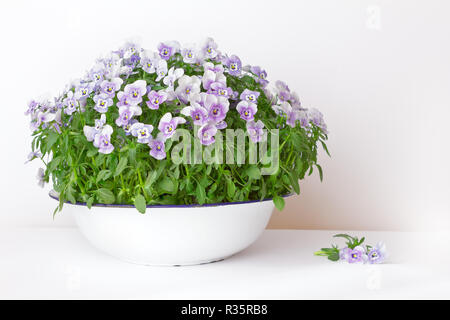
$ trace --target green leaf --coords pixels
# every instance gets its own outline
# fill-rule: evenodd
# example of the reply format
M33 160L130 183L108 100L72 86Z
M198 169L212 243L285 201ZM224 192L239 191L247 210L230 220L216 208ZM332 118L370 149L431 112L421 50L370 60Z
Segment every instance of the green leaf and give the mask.
M115 202L115 197L113 193L109 189L103 188L101 188L95 191L99 200L103 203L107 204L111 204Z
M122 157L120 160L118 165L115 171L114 176L115 177L121 174L122 172L126 167L128 163L128 159L126 157Z
M320 165L316 164L316 166L319 172L319 176L321 181L323 181L323 174L322 169Z
M87 207L90 209L91 209L94 199L94 197L90 197L86 202Z
M171 193L174 191L174 185L171 179L167 177L165 177L157 184L158 188L164 192Z
M280 211L284 210L285 202L284 198L281 197L276 195L276 196L273 197L273 201L275 205L276 208Z
M144 214L146 211L146 201L144 197L140 194L137 194L134 201L134 204L136 208L140 213Z
M247 168L246 172L249 177L253 179L259 179L261 178L261 174L260 170L257 166L253 165L248 168Z
M233 198L235 194L235 190L236 188L234 183L231 179L227 179L226 181L227 189L227 194L229 198Z
M157 171L153 171L149 173L145 182L144 186L147 190L149 187L153 185L157 178L158 173Z
M199 204L204 204L206 200L206 195L204 187L199 183L197 183L197 186L195 194Z
M96 149L92 149L87 152L87 157L91 157L95 156L98 152L98 150Z
M48 136L47 137L46 148L45 153L49 152L54 144L55 144L59 137L59 134L55 132L50 132Z
M298 177L295 171L291 171L290 174L290 178L292 186L294 190L297 194L300 194L300 190L299 181Z
M96 179L96 183L100 183L98 182L106 180L111 176L111 171L109 170L101 170L98 174Z

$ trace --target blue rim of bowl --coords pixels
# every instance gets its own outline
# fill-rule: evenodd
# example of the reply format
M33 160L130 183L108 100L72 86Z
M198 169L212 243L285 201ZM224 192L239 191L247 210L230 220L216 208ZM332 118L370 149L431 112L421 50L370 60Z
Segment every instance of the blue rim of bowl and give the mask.
M262 200L256 200L235 202L231 202L217 203L207 204L199 205L201 204L181 205L161 205L157 204L153 205L147 205L146 208L181 208L204 207L213 207L234 205L243 204L256 203L261 202L272 201L273 198L267 198ZM135 208L135 205L125 204L105 204L97 203L92 205L92 207L100 207L131 208ZM59 201L59 198L57 194L53 189L49 193L50 198ZM86 202L77 202L74 204L68 201L65 201L65 204L75 205L82 206L86 206ZM291 193L280 197L286 198L295 195Z

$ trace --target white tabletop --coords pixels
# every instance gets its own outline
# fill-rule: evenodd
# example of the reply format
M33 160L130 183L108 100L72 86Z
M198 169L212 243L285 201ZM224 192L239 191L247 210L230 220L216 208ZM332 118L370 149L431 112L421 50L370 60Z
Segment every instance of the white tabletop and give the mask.
M371 245L381 240L386 242L390 257L387 263L380 265L357 265L340 262L332 262L323 257L312 256L314 251L329 245L334 231L266 230L260 239L246 250L223 261L199 266L177 267L152 267L129 264L115 259L94 249L75 228L20 228L5 230L0 228L0 299L318 299L353 298L368 299L415 298L436 299L450 299L450 264L449 235L437 233L372 232L351 232L358 236L366 235ZM335 240L336 244L343 245L342 240Z

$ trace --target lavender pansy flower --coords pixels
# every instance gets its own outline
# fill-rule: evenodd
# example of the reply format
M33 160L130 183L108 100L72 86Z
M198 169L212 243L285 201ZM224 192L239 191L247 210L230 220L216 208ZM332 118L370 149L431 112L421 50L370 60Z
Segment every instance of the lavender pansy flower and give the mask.
M199 104L195 102L191 102L191 105L186 107L181 110L181 114L191 117L195 125L202 125L206 123L208 118L208 111L203 107Z
M166 75L168 71L168 68L167 63L165 60L161 59L162 60L159 60L157 65L156 68L157 78L154 80L157 82L164 78Z
M122 106L120 107L119 108L119 117L115 120L116 125L121 126L127 125L133 116L138 116L142 114L142 110L141 107L137 106Z
M158 50L159 54L162 59L167 60L172 56L179 51L180 45L177 41L171 41L169 42L163 42L158 45Z
M232 98L234 95L234 93L232 89L228 87L222 82L214 82L210 85L210 89L206 92L219 96L221 96L227 98Z
M75 99L74 94L72 91L68 91L70 92L67 92L67 96L63 101L63 105L65 106L64 113L68 115L72 115L72 113L76 111L77 107L79 106L79 102Z
M40 158L42 157L42 153L39 151L33 151L35 152L30 152L27 157L27 161L24 163L27 163L31 161L36 158Z
M308 110L308 113L309 121L318 127L326 134L328 133L327 126L324 121L322 113L318 110L314 108Z
M264 125L263 123L260 119L256 122L252 120L253 121L248 121L246 125L247 129L247 131L251 140L255 143L262 141L266 139L266 135L264 133L264 129L263 131Z
M121 78L117 78L117 77L110 80L103 80L100 86L102 92L110 96L110 97L114 97L116 91L119 91L122 84L123 84L123 80Z
M218 47L217 45L212 38L207 38L204 42L201 48L202 53L206 59L213 59L217 57L218 53L217 48Z
M185 104L187 104L189 100L189 97L194 94L199 93L200 91L201 80L196 76L191 76L183 75L178 81L178 86L175 90L175 93L178 99Z
M28 108L26 112L25 111L25 115L27 115L31 114L35 112L39 106L38 102L34 101L36 100L31 100L28 104Z
M177 125L180 124L184 123L187 121L183 118L179 117L172 117L171 113L167 113L163 115L163 116L160 120L158 127L159 131L164 135L162 136L166 139L172 136L175 132Z
M122 126L122 127L124 131L127 136L130 135L131 135L131 129L132 125L133 125L138 122L136 119L131 119L127 124Z
M340 257L341 260L345 260L350 263L364 263L367 259L364 248L360 246L356 246L354 249L346 248L342 249L339 253Z
M241 74L242 68L242 64L240 59L236 55L232 55L231 57L226 58L225 63L225 64L228 68L228 72L232 75L237 76Z
M202 80L203 87L206 91L210 89L212 84L215 83L222 83L225 87L226 85L226 78L224 74L222 73L216 73L210 70L206 70L203 75Z
M213 95L208 95L204 103L204 106L207 110L209 119L214 121L217 122L224 120L229 109L229 102L226 98Z
M387 256L386 246L383 242L379 242L376 246L369 251L367 255L367 261L372 264L376 264L384 262Z
M98 148L98 152L105 154L110 154L114 149L114 147L111 142L111 136L108 134L100 133L95 136L93 145Z
M146 94L147 90L147 85L145 80L137 80L131 84L127 84L124 89L124 93L129 96L128 97L129 99L132 104L138 104L143 101L142 100L142 96Z
M226 121L222 120L223 121L220 121L216 123L215 124L216 128L220 130L224 129L228 126L227 125Z
M151 133L153 131L153 127L152 125L148 125L141 123L137 122L131 126L131 134L136 137L138 138L136 142L148 144L149 143L151 138L152 138Z
M277 114L286 116L286 122L289 126L294 127L295 127L297 119L298 121L299 119L299 110L293 109L291 105L287 102L283 102L280 106L276 105L272 106L273 109Z
M37 175L36 177L38 181L38 184L42 189L45 185L45 172L43 168L39 168L38 171Z
M253 120L255 115L257 111L257 105L254 103L246 101L240 101L236 107L236 109L240 115L241 119L248 121Z
M215 138L214 137L218 130L214 123L210 122L209 122L200 127L198 131L197 135L200 141L203 145L210 145L215 142Z
M149 100L146 103L148 107L149 108L154 110L159 109L159 105L167 100L167 94L166 92L161 90L162 91L157 92L153 90L149 92L148 97Z
M184 72L184 69L180 68L175 69L173 66L169 71L168 70L167 76L164 77L163 82L166 85L170 88L173 88L174 86L174 82L182 76L183 76Z
M240 98L242 100L244 100L249 102L256 103L258 98L260 94L261 93L257 91L253 91L246 89L241 93Z
M100 93L102 94L95 95L93 98L93 99L95 103L94 109L99 112L101 113L105 113L107 112L109 107L113 105L113 99L108 95L104 93Z
M215 65L211 62L205 62L203 65L203 67L205 71L208 70L213 71L215 73L223 73L224 69L222 64L219 64Z
M120 91L117 94L118 101L117 103L117 107L126 106L134 105L133 104L132 100L130 96L131 95L124 93L126 92Z
M137 54L141 51L141 46L135 42L127 42L121 49L120 51L122 52L123 58L128 59Z
M105 131L105 133L111 132L112 134L112 129L113 128L108 125L107 127L105 125L106 121L106 117L103 113L100 118L95 120L95 125L93 126L94 127L85 125L83 129L84 134L88 141L93 141L95 137L96 134L100 133L103 129L105 127L106 127Z
M182 48L181 53L184 62L192 64L197 62L198 58L198 52L195 45L193 44L188 44Z
M155 53L151 53L147 51L145 51L141 54L141 58L140 63L142 67L143 70L148 73L151 74L156 72L156 68L160 59L159 55Z
M94 85L93 83L83 83L79 85L78 85L75 91L74 97L78 100L84 100L88 98L89 94L93 91Z
M149 144L150 150L149 154L153 157L158 160L162 160L166 157L165 146L165 140L164 136L160 133L159 133L156 138L151 138Z
M268 83L267 79L266 81L267 75L266 71L262 69L258 66L253 66L251 67L250 68L250 72L251 72L256 75L256 82L260 83L261 85L266 86Z

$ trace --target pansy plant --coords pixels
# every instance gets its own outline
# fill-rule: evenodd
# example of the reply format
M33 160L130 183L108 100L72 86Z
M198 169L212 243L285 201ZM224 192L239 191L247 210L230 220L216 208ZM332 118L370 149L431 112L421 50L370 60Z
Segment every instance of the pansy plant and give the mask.
M297 94L284 82L269 83L266 70L258 66L243 65L239 56L222 53L213 38L208 38L198 46L194 44L181 45L175 41L163 41L152 52L131 41L102 58L97 59L85 76L70 83L62 93L53 99L33 100L29 103L25 114L30 117L30 127L33 132L32 150L27 161L42 160L46 169L39 171L38 180L41 185L51 180L60 197L60 210L65 201L81 201L91 205L95 203L135 203L135 198L144 199L147 204L196 204L260 200L271 197L279 210L284 206L283 195L300 192L298 181L316 170L322 180L322 170L317 161L318 145L326 149L328 130L320 111L303 107ZM249 147L260 143L268 147L268 153L279 152L279 168L269 175L260 174L267 165L262 162L239 164L219 163L211 164L193 161L188 164L175 163L170 152L175 142L187 132L191 133L191 149L210 150L227 139L218 139L226 135L230 129L248 136L245 153L249 153ZM362 251L354 247L339 253L341 257L377 261L385 254L381 245ZM268 138L269 134L278 138L280 148L271 150L273 142ZM233 147L227 153L237 155L240 151ZM140 206L139 211L145 211L145 207Z

